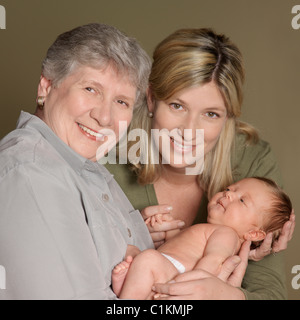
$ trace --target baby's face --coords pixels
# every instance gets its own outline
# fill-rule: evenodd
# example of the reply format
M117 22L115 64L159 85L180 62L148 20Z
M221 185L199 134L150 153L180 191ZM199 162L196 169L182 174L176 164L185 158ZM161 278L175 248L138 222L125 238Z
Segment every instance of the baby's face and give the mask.
M271 195L267 186L261 181L251 178L246 178L230 186L223 192L217 193L211 200L208 205L208 223L225 225L234 229L238 234L241 239L245 239L245 236L249 231L261 229L263 222L263 216L264 208L266 208L270 205Z

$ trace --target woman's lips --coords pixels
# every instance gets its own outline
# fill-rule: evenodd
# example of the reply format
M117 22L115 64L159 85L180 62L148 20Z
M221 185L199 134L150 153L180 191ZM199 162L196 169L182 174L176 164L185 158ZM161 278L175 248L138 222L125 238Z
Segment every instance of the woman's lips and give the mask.
M81 131L89 138L95 141L101 141L103 140L105 136L102 134L93 130L92 129L85 126L79 123L77 123L78 126Z
M192 150L196 147L193 145L188 145L177 142L173 137L170 137L171 143L173 144L174 148L175 149L181 152L189 152L194 151Z

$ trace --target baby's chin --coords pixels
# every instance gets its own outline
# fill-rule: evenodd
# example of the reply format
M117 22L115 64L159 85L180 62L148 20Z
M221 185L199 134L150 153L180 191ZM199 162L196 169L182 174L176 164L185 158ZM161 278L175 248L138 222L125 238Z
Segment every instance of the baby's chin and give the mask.
M211 216L208 214L207 219L207 223L216 224L217 224L217 221L214 221L217 219L215 219Z
M212 210L208 210L207 223L214 224L222 224L221 217L219 212L214 212L213 208Z

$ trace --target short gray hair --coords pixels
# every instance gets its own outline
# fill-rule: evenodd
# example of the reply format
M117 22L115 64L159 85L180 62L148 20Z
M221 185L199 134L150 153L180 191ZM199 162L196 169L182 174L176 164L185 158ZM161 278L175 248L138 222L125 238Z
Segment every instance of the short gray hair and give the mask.
M59 35L55 41L50 47L44 60L42 66L42 72L43 76L52 81L53 86L58 86L64 78L71 74L78 65L83 65L98 68L102 68L111 63L115 67L118 72L124 72L128 75L130 80L137 88L137 93L136 106L140 104L144 101L151 65L150 58L137 42L134 38L129 37L114 27L105 24L93 23L92 24L84 25Z

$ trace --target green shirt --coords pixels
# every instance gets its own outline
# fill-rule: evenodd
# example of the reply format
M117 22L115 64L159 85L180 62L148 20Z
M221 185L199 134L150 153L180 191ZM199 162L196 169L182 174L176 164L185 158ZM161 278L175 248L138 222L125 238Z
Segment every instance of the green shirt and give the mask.
M287 295L286 292L284 262L282 253L275 255L269 255L259 262L249 261L248 267L242 285L242 289L245 294L247 299L257 299L261 300L278 299L286 299ZM254 145L245 145L245 136L241 134L236 137L235 149L232 155L232 164L234 181L238 181L246 177L260 176L272 179L282 186L278 165L268 143L262 140ZM149 206L157 205L158 203L153 184L142 186L137 183L137 176L131 171L127 165L106 164L106 167L114 176L135 209L141 210ZM194 223L205 223L207 219L207 206L208 200L204 196Z

